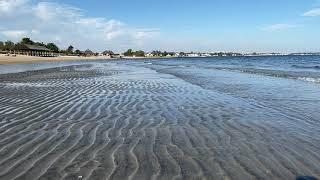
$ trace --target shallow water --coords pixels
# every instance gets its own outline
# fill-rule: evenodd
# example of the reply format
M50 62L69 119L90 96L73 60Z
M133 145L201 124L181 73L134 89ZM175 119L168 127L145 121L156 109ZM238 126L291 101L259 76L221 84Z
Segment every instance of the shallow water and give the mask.
M27 72L14 73L0 75L0 179L80 179L121 179L293 179L299 175L308 175L320 177L320 112L320 84L289 77L240 71L241 67L229 59L232 64L228 65L227 59L222 59L223 63L216 59L173 59L164 61L146 60L103 62L90 62L53 66L32 70L21 65ZM264 69L280 72L289 72L284 66L292 68L291 72L295 71L293 66L284 65ZM301 74L318 73L316 69L304 68ZM258 69L268 63L265 59L260 65L256 61L253 69Z
M258 74L267 76L280 77L290 79L297 79L316 83L320 83L320 56L260 56L256 57L225 57L203 58L182 58L178 60L174 61L170 60L164 61L154 61L153 64L157 65L168 66L191 67L199 68L204 69L212 69L232 71L238 72L242 72L254 74Z

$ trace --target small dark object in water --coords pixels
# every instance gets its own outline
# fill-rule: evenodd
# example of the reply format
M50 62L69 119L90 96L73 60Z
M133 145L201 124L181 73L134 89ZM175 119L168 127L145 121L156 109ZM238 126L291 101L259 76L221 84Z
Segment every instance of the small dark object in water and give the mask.
M300 176L295 179L297 180L317 180L317 178L310 176Z

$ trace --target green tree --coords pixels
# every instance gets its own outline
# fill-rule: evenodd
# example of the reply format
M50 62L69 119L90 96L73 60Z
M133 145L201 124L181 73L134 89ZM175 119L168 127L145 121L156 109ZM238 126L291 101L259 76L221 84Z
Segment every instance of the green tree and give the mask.
M76 51L75 49L75 54L80 55L83 53L81 51L77 49Z
M26 44L33 45L34 43L30 38L24 37L26 38L22 38L21 43L22 44Z
M151 55L152 54L154 56L161 56L162 54L162 52L160 51L152 51Z
M6 41L4 46L4 50L6 50L10 51L14 50L15 46L15 44L11 41Z
M124 51L124 56L133 56L133 52L132 49L128 49L125 53Z
M67 49L67 52L71 54L73 53L74 48L71 44Z
M175 52L170 52L168 53L170 56L174 56L175 54Z
M145 52L140 50L135 52L134 51L134 55L138 57L144 57L145 56Z
M1 40L0 43L0 50L4 50L4 44Z
M42 42L35 42L34 45L41 46L47 46Z
M46 46L47 48L55 52L59 52L59 49L57 45L53 43L48 43Z

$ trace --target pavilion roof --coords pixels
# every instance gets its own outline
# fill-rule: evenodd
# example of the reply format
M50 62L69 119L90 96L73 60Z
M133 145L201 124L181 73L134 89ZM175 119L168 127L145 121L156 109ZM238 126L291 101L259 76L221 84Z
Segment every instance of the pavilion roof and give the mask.
M105 54L113 55L114 54L113 51L109 50L105 50L107 51L103 51L102 54L106 55Z
M90 55L94 54L94 52L88 49L85 51L84 50L84 54Z
M20 50L25 50L40 51L53 51L43 46L35 45L24 44L20 44L18 48Z

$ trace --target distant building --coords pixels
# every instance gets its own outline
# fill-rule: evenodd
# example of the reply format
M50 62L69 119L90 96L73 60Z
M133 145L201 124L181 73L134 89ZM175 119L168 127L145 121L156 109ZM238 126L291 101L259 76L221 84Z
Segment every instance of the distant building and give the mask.
M201 56L204 57L210 57L212 55L208 53L202 53Z
M154 54L150 53L148 53L147 52L146 57L154 57Z
M190 57L199 57L201 56L197 53L188 53L187 56Z
M103 55L106 56L110 58L113 58L120 59L124 57L124 55L115 53L113 54L107 54Z

